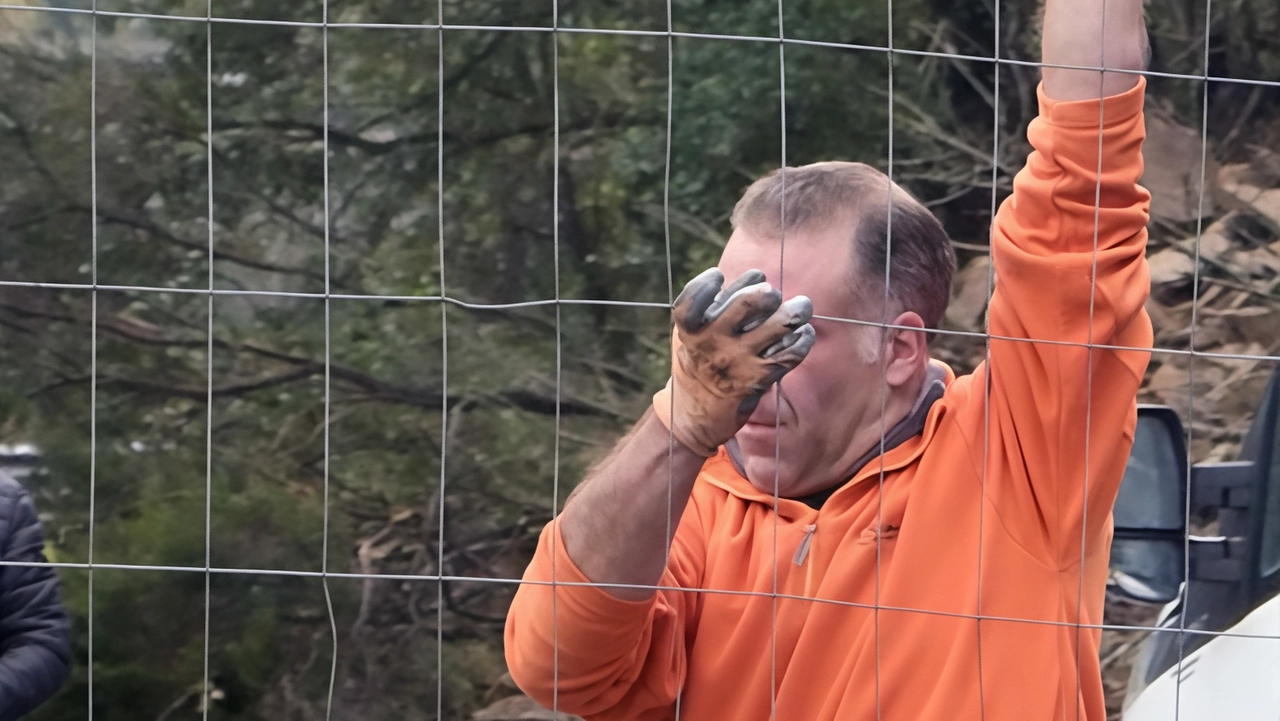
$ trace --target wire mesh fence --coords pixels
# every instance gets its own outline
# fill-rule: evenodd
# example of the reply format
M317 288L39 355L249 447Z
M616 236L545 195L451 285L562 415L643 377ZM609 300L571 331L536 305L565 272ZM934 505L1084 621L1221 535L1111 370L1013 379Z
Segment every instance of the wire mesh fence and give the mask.
M0 329L4 334L0 443L34 443L39 460L27 481L43 514L49 555L77 625L73 680L36 718L463 718L514 690L500 680L503 618L541 528L666 378L671 303L682 282L720 257L732 204L749 181L772 168L836 157L869 162L909 189L945 222L960 259L956 288L932 353L962 373L976 369L994 344L1081 345L988 332L986 314L995 283L988 229L1025 158L1039 69L1033 10L1003 6L944 10L910 1L834 9L815 4L558 3L180 2L83 1L0 5L0 140L10 168L0 183ZM1235 459L1280 356L1276 304L1280 262L1280 157L1270 150L1280 129L1280 58L1263 4L1170 2L1150 8L1156 54L1148 78L1147 182L1155 195L1150 233L1155 347L1139 399L1173 406L1187 426L1191 461ZM1064 625L1105 634L1101 662L1111 709L1118 714L1128 665L1149 636L1280 643L1280 633L1188 619L1158 624L1157 608L1116 599L1102 621ZM1064 624L993 613L957 613L880 603L870 603L773 591L774 631L780 602L906 613L1002 624ZM1251 573L1249 610L1274 595L1275 570ZM1280 529L1273 513L1259 515L1258 544ZM899 328L892 324L820 314L820 321ZM733 596L748 592L666 586L664 590ZM1197 533L1215 533L1215 519L1190 518ZM1145 349L1093 342L1093 353ZM1175 695L1187 677L1177 651ZM773 566L790 559L775 543Z

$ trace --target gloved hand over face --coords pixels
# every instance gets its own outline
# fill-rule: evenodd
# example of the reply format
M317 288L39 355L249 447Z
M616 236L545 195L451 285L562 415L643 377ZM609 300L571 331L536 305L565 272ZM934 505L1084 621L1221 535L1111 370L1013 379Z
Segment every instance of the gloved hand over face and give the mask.
M812 315L812 303L807 297L797 296L783 303L781 293L765 281L765 275L757 270L748 271L725 288L723 274L713 267L689 282L674 303L672 374L667 386L653 397L655 413L683 445L709 458L745 424L765 391L803 360L814 344L815 331L808 322Z

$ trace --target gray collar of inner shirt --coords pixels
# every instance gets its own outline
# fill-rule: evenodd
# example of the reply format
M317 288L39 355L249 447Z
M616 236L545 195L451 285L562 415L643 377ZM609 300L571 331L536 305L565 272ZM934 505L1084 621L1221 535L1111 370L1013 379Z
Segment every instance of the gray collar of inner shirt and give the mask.
M940 362L930 361L925 381L912 409L905 417L886 432L882 444L877 444L857 460L852 465L842 476L846 482L854 476L868 463L923 431L928 413L934 403L942 397L945 391L946 368ZM725 445L729 457L738 473L745 477L744 465L741 451L735 438L729 440Z

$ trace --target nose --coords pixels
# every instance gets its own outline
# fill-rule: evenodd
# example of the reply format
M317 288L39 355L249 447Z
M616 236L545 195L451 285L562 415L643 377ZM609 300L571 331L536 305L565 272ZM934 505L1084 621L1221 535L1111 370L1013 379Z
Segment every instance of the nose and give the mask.
M778 416L777 389L777 385L771 387L763 394L757 407L750 417L750 422L766 424L772 424Z

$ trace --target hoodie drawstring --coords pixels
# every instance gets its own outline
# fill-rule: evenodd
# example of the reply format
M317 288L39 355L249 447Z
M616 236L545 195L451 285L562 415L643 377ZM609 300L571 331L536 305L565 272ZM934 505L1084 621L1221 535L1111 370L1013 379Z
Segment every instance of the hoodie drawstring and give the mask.
M804 527L804 535L793 559L795 566L803 566L808 555L812 541L813 535L817 528L816 524L809 524Z

